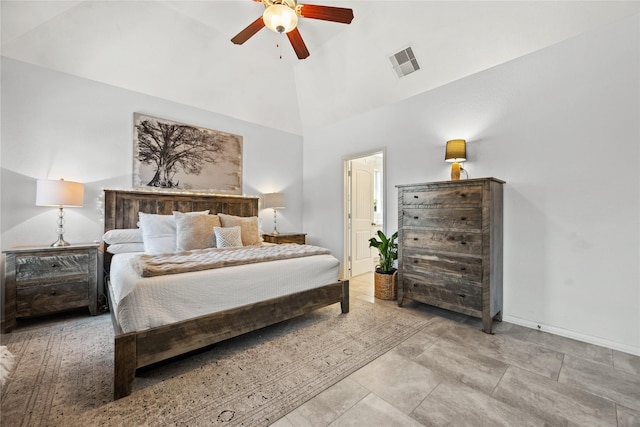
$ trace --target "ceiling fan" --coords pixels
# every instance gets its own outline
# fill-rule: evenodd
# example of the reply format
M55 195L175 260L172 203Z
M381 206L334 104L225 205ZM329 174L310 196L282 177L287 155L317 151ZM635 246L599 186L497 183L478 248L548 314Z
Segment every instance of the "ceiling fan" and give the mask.
M254 35L265 26L278 33L286 33L298 58L303 59L307 58L310 54L297 28L298 16L321 20L350 24L354 17L352 9L346 8L305 4L296 4L296 0L253 0L264 4L265 9L264 14L230 40L235 44L241 45Z

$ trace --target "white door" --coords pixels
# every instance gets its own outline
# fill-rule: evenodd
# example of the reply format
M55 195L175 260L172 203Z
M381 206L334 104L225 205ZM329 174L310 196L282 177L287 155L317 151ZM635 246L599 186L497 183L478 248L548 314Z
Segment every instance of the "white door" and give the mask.
M356 161L351 161L351 196L350 201L351 223L350 250L351 258L351 276L355 276L372 271L374 267L371 250L369 247L369 240L373 235L374 212L373 208L374 178L374 166Z

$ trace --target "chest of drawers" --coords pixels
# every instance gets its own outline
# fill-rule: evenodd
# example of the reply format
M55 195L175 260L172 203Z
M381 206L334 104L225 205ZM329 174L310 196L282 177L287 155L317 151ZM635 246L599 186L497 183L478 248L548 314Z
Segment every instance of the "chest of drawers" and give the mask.
M398 186L399 271L398 276L398 304L402 305L403 297L446 309L481 318L484 332L491 333L492 319L502 320L502 299L503 181L493 178L415 184Z
M98 244L89 244L54 248L50 247L34 247L13 249L5 252L5 266L6 274L4 288L4 306L2 321L2 330L7 333L15 326L16 318L34 317L79 307L88 307L92 315L97 314L97 266Z

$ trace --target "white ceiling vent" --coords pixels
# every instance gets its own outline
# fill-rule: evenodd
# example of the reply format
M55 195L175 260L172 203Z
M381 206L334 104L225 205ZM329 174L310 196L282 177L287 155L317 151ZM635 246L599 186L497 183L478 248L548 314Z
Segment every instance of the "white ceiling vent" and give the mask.
M420 67L412 51L411 47L407 47L409 48L404 49L389 57L393 67L396 72L398 77L403 77L411 73L420 69Z

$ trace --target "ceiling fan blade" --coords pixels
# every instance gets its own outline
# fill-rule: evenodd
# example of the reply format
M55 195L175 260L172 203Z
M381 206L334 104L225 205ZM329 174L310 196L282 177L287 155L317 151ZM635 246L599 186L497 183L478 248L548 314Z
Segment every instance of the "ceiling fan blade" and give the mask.
M352 9L346 8L327 6L305 4L301 5L298 5L299 11L299 15L305 18L309 18L348 24L350 24L354 17Z
M261 16L234 37L230 40L235 44L241 45L254 35L265 26L262 16Z
M299 59L303 59L307 58L310 54L297 28L287 33L287 36L292 45L295 52L298 58Z

